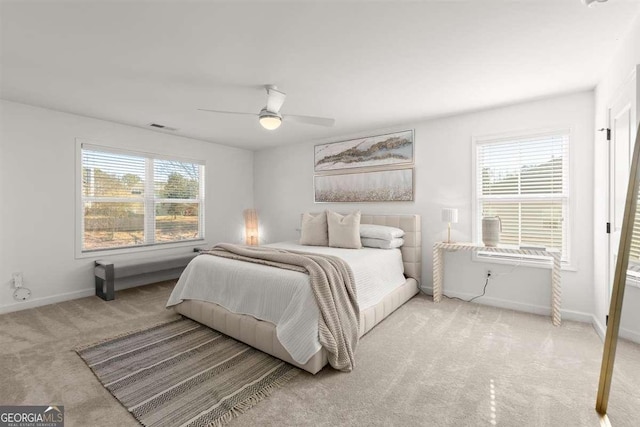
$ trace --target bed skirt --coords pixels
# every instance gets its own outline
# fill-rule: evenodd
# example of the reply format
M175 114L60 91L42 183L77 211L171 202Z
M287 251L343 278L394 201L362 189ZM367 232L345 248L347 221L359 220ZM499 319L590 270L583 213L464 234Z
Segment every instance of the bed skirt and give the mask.
M249 315L235 314L215 303L196 300L186 300L174 307L175 311L185 316L245 343L253 347L289 363L313 374L319 372L327 363L327 354L323 347L311 357L307 363L301 364L295 362L277 338L275 325L270 322L258 320ZM360 336L364 335L395 310L418 293L418 285L416 279L408 278L404 283L386 296L379 303L360 312Z

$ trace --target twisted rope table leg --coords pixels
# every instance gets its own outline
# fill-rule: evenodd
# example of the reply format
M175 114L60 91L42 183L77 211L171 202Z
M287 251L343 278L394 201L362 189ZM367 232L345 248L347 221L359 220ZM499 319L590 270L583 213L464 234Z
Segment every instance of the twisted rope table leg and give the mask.
M441 301L442 297L442 290L443 268L443 248L434 247L433 252L433 301L437 303Z
M560 264L560 254L555 254L553 258L552 281L552 319L554 326L559 326L561 323L561 314L560 310L561 306L561 287Z

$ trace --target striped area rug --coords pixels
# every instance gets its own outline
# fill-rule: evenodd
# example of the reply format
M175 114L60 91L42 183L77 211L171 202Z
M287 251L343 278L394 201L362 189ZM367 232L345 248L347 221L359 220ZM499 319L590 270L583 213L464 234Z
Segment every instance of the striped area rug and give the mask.
M181 319L84 348L76 350L100 381L113 395L143 426L216 426L224 424L262 400L275 388L283 384L299 372L297 368L191 320Z

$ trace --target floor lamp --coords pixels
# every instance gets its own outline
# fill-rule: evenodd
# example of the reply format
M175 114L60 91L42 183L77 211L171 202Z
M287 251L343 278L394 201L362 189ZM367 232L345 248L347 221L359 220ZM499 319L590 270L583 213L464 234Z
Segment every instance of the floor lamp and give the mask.
M247 209L243 211L245 223L245 244L248 245L254 245L254 246L259 244L258 231L258 220L257 211L254 209Z

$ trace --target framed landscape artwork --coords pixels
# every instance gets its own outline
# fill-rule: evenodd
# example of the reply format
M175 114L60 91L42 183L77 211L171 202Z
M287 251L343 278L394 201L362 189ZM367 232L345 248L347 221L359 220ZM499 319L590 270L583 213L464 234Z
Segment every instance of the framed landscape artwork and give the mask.
M314 149L314 172L321 172L366 167L393 166L414 163L414 130L409 130L389 134L360 138L339 142L316 145Z
M404 169L386 170L358 173L323 175L314 176L315 203L352 202L413 201L413 167Z

